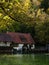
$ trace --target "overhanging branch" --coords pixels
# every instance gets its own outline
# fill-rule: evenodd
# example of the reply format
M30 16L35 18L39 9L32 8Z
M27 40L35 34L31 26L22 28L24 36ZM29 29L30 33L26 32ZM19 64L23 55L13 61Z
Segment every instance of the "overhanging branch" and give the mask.
M16 19L6 12L3 6L0 5L0 7L4 12L5 14L9 16L12 20L19 22L20 21Z

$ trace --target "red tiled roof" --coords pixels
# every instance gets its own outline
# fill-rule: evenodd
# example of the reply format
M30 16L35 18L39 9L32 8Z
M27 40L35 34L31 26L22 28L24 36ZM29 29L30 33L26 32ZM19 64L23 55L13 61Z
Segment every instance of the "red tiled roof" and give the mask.
M6 33L0 33L0 42L11 42L23 44L30 44L34 43L34 41L30 34L28 33L17 33L13 32L10 32ZM21 41L21 36L23 39Z
M12 40L11 36L5 33L0 33L0 42L8 42L6 41L11 42L12 42Z

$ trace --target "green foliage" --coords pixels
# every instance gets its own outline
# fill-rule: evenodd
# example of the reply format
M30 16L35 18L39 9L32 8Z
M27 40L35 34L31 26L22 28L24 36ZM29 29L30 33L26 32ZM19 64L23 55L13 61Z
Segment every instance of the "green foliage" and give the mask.
M35 29L36 30L35 33L35 38L39 40L36 40L41 43L49 43L49 22L47 20L46 22L38 24L36 24Z

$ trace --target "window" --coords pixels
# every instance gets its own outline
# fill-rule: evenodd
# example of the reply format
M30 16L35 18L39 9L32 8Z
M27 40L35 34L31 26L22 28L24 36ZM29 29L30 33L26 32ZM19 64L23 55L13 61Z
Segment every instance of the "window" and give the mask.
M24 35L19 35L20 38L22 42L27 42L27 40Z

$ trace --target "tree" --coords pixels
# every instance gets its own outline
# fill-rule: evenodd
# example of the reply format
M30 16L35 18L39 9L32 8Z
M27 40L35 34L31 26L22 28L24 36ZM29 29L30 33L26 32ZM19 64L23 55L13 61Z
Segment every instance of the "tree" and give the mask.
M49 22L47 21L46 21L42 23L38 23L35 27L36 31L35 32L35 38L38 40L36 42L43 44L49 43L49 29L48 31L49 27Z
M22 6L19 1L18 3L18 0L16 1L17 0L12 1L14 0L9 1L5 0L6 1L1 1L0 4L0 15L1 19L0 17L1 20L2 19L3 19L3 22L2 21L2 20L0 21L2 22L2 23L1 26L3 23L5 21L5 25L4 23L6 29L6 25L7 27L9 26L7 25L6 24L7 21L10 27L11 25L15 24L15 22L21 22L22 24L23 20L25 22L31 20L26 18L30 18L29 17L25 12L28 10L25 11L24 7L25 9L25 5L28 1L29 4L28 0L25 4L24 2L24 6L23 4L24 8L22 10ZM28 8L27 6L26 10ZM3 15L1 15L1 14L2 14ZM16 23L16 24L17 24L18 23ZM12 26L12 27L13 27L14 26ZM3 28L4 28L4 27L3 26ZM10 29L10 28L9 27L9 29Z

